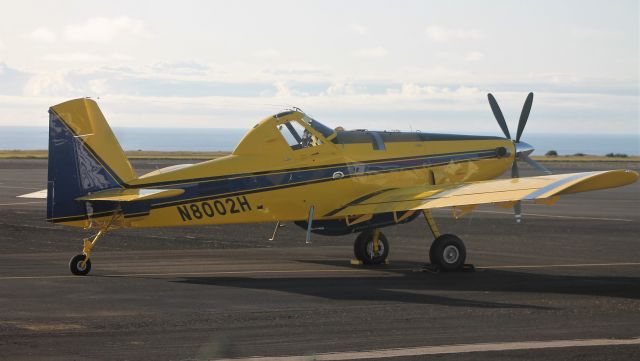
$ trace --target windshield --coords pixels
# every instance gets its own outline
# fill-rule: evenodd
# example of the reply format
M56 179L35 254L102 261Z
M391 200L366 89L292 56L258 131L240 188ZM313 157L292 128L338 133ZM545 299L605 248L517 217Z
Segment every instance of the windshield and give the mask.
M330 137L334 132L334 130L324 125L316 120L305 115L304 119L312 128L320 133L326 138Z

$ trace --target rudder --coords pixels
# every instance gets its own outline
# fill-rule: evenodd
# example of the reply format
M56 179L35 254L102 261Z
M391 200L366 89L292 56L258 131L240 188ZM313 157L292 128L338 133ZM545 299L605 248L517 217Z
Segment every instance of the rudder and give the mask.
M90 202L77 201L76 198L98 191L113 188L126 188L129 181L136 178L134 171L95 101L83 98L73 100L53 106L49 110L50 117L48 175L47 220L55 222L65 222L86 219L90 216L113 212L117 204L100 204L96 210Z

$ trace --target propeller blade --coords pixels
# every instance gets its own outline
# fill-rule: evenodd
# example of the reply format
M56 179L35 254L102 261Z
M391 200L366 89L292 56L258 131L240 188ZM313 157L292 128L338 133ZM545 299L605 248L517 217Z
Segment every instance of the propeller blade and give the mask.
M521 201L516 201L518 202L514 203L513 207L515 215L515 218L517 223L521 223L522 218L521 207Z
M533 99L534 93L530 92L527 97L524 104L520 117L518 125L516 138L516 142L519 142L520 139L528 119L531 110Z
M488 95L488 99L493 113L499 125L506 137L506 138L511 139L511 137L504 117L494 97L490 92Z
M514 178L519 178L519 171L517 163L517 159L514 159L512 166L511 173L511 177Z
M524 156L520 158L522 159L528 163L530 165L548 175L552 174L552 172L548 169L536 161L532 159L528 156Z

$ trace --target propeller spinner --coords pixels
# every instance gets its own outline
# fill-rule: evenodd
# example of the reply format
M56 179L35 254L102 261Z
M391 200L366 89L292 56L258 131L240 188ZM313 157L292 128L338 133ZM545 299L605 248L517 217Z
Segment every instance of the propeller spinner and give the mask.
M512 139L509 130L502 112L494 96L490 92L488 95L489 104L496 119L506 138L514 142L516 153L512 166L511 173L511 178L519 178L518 160L524 161L546 174L552 174L549 170L528 156L536 149L524 142L520 141L522 135L528 119L531 110L534 94L530 92L525 101L518 124L516 136L515 140ZM520 224L522 216L521 209L521 202L517 201L513 206L516 220Z

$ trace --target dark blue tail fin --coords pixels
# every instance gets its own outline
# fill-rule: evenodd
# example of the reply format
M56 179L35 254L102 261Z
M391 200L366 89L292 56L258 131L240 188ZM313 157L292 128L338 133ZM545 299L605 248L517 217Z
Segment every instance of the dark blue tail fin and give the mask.
M50 108L48 175L47 220L54 222L71 222L85 220L93 216L112 213L118 205L114 203L102 203L96 206L101 209L94 209L94 205L89 202L77 201L76 198L98 191L113 188L125 188L127 181L136 177L120 146L115 139L112 132L94 101L87 99L76 99Z

